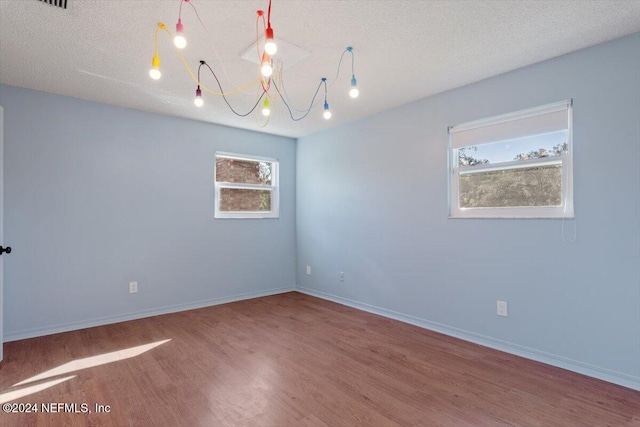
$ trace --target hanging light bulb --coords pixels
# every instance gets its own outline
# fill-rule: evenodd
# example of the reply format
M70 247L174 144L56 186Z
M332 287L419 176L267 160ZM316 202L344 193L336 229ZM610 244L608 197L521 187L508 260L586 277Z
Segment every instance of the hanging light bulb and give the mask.
M265 117L270 115L271 111L270 112L270 107L268 98L266 98L263 105L262 113Z
M271 76L273 72L273 68L272 67L271 62L267 54L263 54L261 70L261 74L265 77L267 78Z
M160 65L160 61L158 53L156 52L153 57L152 60L152 67L149 72L150 77L155 80L156 80L160 79L161 75L161 73L159 69Z
M174 38L174 44L177 48L182 49L186 48L187 43L185 38L183 34L183 25L180 18L179 18L177 23L176 26L176 34Z
M357 98L359 95L359 90L357 86L357 82L355 76L352 76L351 83L351 90L350 88L349 94L351 98Z
M324 104L324 110L323 115L324 119L328 120L329 119L332 117L332 114L329 108L329 105L327 101L325 101Z
M200 107L202 107L204 103L204 102L201 95L202 95L201 90L199 85L196 90L196 95L194 99L194 102L195 106Z
M277 46L274 40L274 34L273 30L270 25L266 30L265 39L265 51L268 55L272 56L273 55L277 52Z

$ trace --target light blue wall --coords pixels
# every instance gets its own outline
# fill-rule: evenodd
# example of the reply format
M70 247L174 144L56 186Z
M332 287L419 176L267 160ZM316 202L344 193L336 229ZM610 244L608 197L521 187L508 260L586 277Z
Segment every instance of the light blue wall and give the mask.
M10 257L5 257L4 306L5 336L7 340L224 301L295 288L295 140L153 114L8 86L0 86L0 104L5 108L4 186L5 240L14 250ZM281 179L281 219L213 220L214 154L217 150L279 158ZM139 293L131 296L128 292L129 281L138 281Z
M342 302L640 389L640 33L427 98L347 125L299 139L297 153L297 283L303 291ZM574 102L575 200L577 239L574 244L563 241L561 220L447 220L447 126L571 98ZM496 316L497 299L508 301L509 318ZM574 222L565 223L568 237L572 237ZM312 276L305 275L305 265L312 265ZM345 282L339 282L339 271L345 271ZM363 93L360 102L376 95Z
M4 316L6 340L293 289L296 281L300 290L640 389L640 34L630 36L439 95L299 140L296 148L294 140L124 109L50 94L0 85L0 103L5 109L5 242L15 249L5 260ZM566 99L574 98L576 243L563 241L560 220L447 220L446 129L449 125ZM213 157L216 150L277 157L281 162L281 218L277 220L213 220ZM509 318L495 316L497 298L509 301ZM139 294L128 295L128 281L139 281ZM312 265L312 276L304 274L304 265ZM339 271L345 271L345 282L339 282ZM574 223L566 222L569 236Z

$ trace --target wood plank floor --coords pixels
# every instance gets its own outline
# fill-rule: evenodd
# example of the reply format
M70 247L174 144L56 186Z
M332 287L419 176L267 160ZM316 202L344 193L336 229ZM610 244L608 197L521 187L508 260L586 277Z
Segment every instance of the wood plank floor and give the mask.
M13 403L44 405L61 412L47 413L0 413L0 426L300 426L305 427L376 426L640 426L640 393L635 391L514 356L295 292L4 344L5 360L0 366L0 397ZM95 413L95 404L110 405L110 413ZM52 403L76 404L71 413Z

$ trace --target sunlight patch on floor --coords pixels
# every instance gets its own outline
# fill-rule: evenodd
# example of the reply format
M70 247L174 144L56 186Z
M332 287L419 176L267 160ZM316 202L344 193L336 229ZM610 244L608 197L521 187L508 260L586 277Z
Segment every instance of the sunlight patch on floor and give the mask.
M7 392L0 394L0 404L8 402L33 394L69 380L75 377L75 375L70 376L53 380L42 383L17 390Z
M163 344L171 340L169 339L165 340L138 346L90 357L74 360L15 384L14 387L56 376L65 374L76 371L123 360L135 357Z

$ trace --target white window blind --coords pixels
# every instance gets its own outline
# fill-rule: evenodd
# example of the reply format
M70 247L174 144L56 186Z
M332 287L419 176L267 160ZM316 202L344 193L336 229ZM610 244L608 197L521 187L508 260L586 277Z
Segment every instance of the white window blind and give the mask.
M487 119L470 122L450 127L449 132L451 136L451 148L457 149L463 147L477 145L492 142L522 138L531 135L542 134L569 129L569 119L568 110L571 104L570 100L521 111L502 115Z

